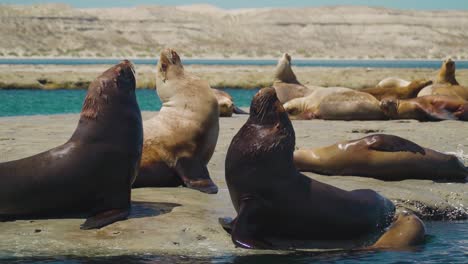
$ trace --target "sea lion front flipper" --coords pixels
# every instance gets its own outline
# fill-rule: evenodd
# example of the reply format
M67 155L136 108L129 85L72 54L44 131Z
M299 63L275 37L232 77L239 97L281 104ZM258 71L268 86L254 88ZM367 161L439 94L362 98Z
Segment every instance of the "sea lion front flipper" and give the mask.
M274 247L268 242L263 240L256 237L257 229L256 231L257 226L254 222L262 205L258 200L254 199L244 199L241 201L239 213L233 225L231 233L231 237L234 244L239 247L249 249L271 249Z
M437 121L446 120L457 120L457 118L452 112L448 111L445 109L433 109L437 111L425 111L426 114L432 119Z
M129 215L129 210L127 209L113 209L111 210L105 211L88 218L80 227L80 229L86 230L93 229L97 229L101 228L105 226L121 220L125 220Z
M218 218L218 221L219 223L225 231L231 234L233 228L233 224L234 224L236 220L231 218L232 217L226 217L222 218Z
M233 112L236 114L247 114L247 115L250 113L246 112L238 107L234 105L233 108Z
M215 183L211 179L207 167L199 161L194 159L186 158L180 158L177 162L175 168L177 173L184 183L186 187L210 194L215 194L218 192L218 188Z
M369 149L376 150L376 151L393 152L408 151L414 153L419 153L423 155L425 154L424 148L411 141L392 135L379 134L368 137L365 139Z

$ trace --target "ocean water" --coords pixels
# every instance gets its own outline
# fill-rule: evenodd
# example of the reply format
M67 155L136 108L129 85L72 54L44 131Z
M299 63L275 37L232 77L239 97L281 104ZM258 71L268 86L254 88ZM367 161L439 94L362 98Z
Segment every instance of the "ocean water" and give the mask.
M19 89L17 90L0 90L0 116L40 115L74 113L79 113L87 90L27 90ZM155 90L145 89L138 89L136 93L139 105L142 111L158 111L161 107L161 102L156 94ZM237 106L242 107L248 107L253 96L258 90L256 89L251 90L229 89L223 89L227 92L232 95Z
M303 67L340 67L389 68L427 68L438 69L441 65L441 60L298 60L294 59L293 62L294 66ZM44 64L48 65L52 64L59 65L86 65L109 64L115 64L120 61L117 59L0 59L0 64L30 64L35 65ZM276 65L278 60L250 60L228 59L218 59L214 60L206 59L187 59L183 60L183 65L246 65L257 66ZM152 59L134 59L130 60L135 64L148 65L156 65L157 61L157 57ZM456 60L456 65L457 69L468 69L468 61L464 60Z
M7 263L62 263L66 264L89 263L139 263L143 264L162 263L194 264L205 263L221 264L225 263L248 264L278 264L282 263L295 264L324 263L436 263L468 263L468 221L459 221L455 222L426 222L427 235L425 244L406 251L357 251L318 253L307 253L295 252L288 255L223 256L208 258L202 258L187 256L167 256L145 255L141 256L91 257L60 256L37 258L17 258L0 255L0 261Z

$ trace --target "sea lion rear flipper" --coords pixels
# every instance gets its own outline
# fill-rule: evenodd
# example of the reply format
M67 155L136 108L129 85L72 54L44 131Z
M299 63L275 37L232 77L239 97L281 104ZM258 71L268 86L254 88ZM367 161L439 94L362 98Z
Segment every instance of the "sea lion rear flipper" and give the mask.
M93 229L98 229L118 221L123 220L127 218L129 214L129 210L127 209L114 209L106 211L105 211L88 218L81 226L80 229L86 230Z
M376 151L393 152L408 151L414 153L419 153L423 155L425 154L424 148L420 146L415 143L410 141L396 136L380 134L381 135L374 135L365 139L369 149L376 150Z
M194 159L184 158L180 158L177 162L175 169L177 173L184 183L186 187L190 188L206 193L211 194L215 194L218 192L218 188L215 183L211 179L207 167L199 161Z
M252 199L245 199L241 201L239 213L232 227L231 236L233 243L237 246L242 248L251 249L272 249L273 247L270 243L261 239L257 238L255 233L259 230L256 230L257 226L253 221L257 220L258 212L262 205L258 200Z
M446 120L458 120L458 118L452 112L448 111L445 109L433 109L437 111L425 111L426 114L432 119L437 121Z
M250 113L246 112L238 107L234 105L233 108L233 112L236 114L248 114Z

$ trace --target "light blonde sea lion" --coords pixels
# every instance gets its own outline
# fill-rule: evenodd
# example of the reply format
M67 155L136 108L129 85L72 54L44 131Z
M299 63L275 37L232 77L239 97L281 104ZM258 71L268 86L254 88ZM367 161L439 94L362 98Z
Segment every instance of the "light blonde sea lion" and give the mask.
M314 91L316 87L307 87L301 84L297 79L291 67L291 56L285 52L279 60L275 70L274 82L273 83L273 88L275 88L278 98L283 104L295 98L303 97L308 95Z
M219 107L215 96L207 81L198 78L186 72L177 53L171 49L165 49L161 54L157 69L156 81L158 94L163 104L159 113L154 118L144 121L144 139L143 152L139 175L132 187L166 187L183 185L207 193L216 193L218 189L210 178L207 165L214 151L217 142L219 130Z
M433 95L431 96L426 96L403 100L393 99L383 99L380 104L382 109L387 116L392 119L413 119L421 121L461 120L468 121L468 102L460 98L449 96L441 96Z
M380 102L375 97L370 94L342 87L330 87L317 89L306 97L294 99L284 104L284 108L288 112L290 119L300 119L305 120L314 119L337 120L382 120L387 118L379 106Z
M392 78L387 78L381 81L376 87L372 88L361 89L358 91L369 93L371 94L379 100L381 100L384 98L391 98L402 99L415 98L421 90L431 84L432 84L432 80L415 80L410 82L399 78L391 77Z
M455 73L456 69L455 62L449 58L443 62L436 79L434 82L434 84L426 87L419 92L418 97L430 95L441 95L452 96L460 98L468 101L468 88L461 86L458 82L455 77Z
M393 181L409 179L428 179L436 181L464 181L468 175L468 171L456 156L444 154L427 148L422 147L411 141L393 135L378 134L351 141L341 142L330 146L312 149L299 149L294 152L294 163L299 170L312 172L327 175L347 175L369 177L389 181Z
M239 108L234 104L232 96L226 92L222 91L218 89L213 89L213 91L215 95L218 102L219 108L219 112L221 117L231 117L233 113L238 114L248 114L248 113Z

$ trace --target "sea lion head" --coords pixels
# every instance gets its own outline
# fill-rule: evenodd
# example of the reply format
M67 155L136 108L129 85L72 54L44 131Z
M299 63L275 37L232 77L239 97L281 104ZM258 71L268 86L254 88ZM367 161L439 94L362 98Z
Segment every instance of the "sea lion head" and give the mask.
M136 84L135 73L133 64L129 60L125 60L107 70L91 83L88 89L87 95L85 99L81 113L82 117L94 119L104 112L102 110L114 105L117 107L124 102L130 102L136 104L135 92Z
M455 74L456 68L455 63L451 58L447 58L442 64L441 68L439 72L437 83L449 83L453 85L459 85L455 78Z
M279 60L275 70L275 81L278 81L288 83L294 83L298 84L298 82L296 76L292 70L291 65L291 57L288 53L284 53L280 59Z
M386 115L390 118L397 118L398 114L399 102L399 100L395 98L385 98L381 100L380 105L381 110L383 111L385 115Z
M184 75L184 68L180 58L176 51L172 49L166 49L160 52L160 58L157 65L156 82L157 92L162 101L164 102L168 101L171 96L177 93L178 85L171 85L175 82L179 81Z
M228 179L233 175L244 175L241 177L250 177L245 172L245 164L251 162L256 164L255 170L270 171L274 171L275 175L284 168L292 170L296 170L293 162L293 155L295 144L295 135L293 127L287 115L278 99L274 88L268 87L260 90L253 98L250 109L250 117L234 137L227 152L226 161L226 179ZM263 177L260 175L270 175L270 173L260 173L254 177ZM261 163L269 165L261 167Z
M223 117L228 117L232 116L234 108L234 104L231 96L227 93L223 91L217 89L213 89L213 91L215 95L218 102L220 116Z
M307 110L306 99L307 98L302 97L301 98L297 98L289 101L284 104L283 106L288 115L291 120L308 120L316 118L313 112Z
M274 124L284 122L285 124L290 123L288 116L280 101L277 98L275 89L271 87L267 87L260 90L254 97L251 103L250 110L250 116L249 120L255 123L267 125L270 124Z

